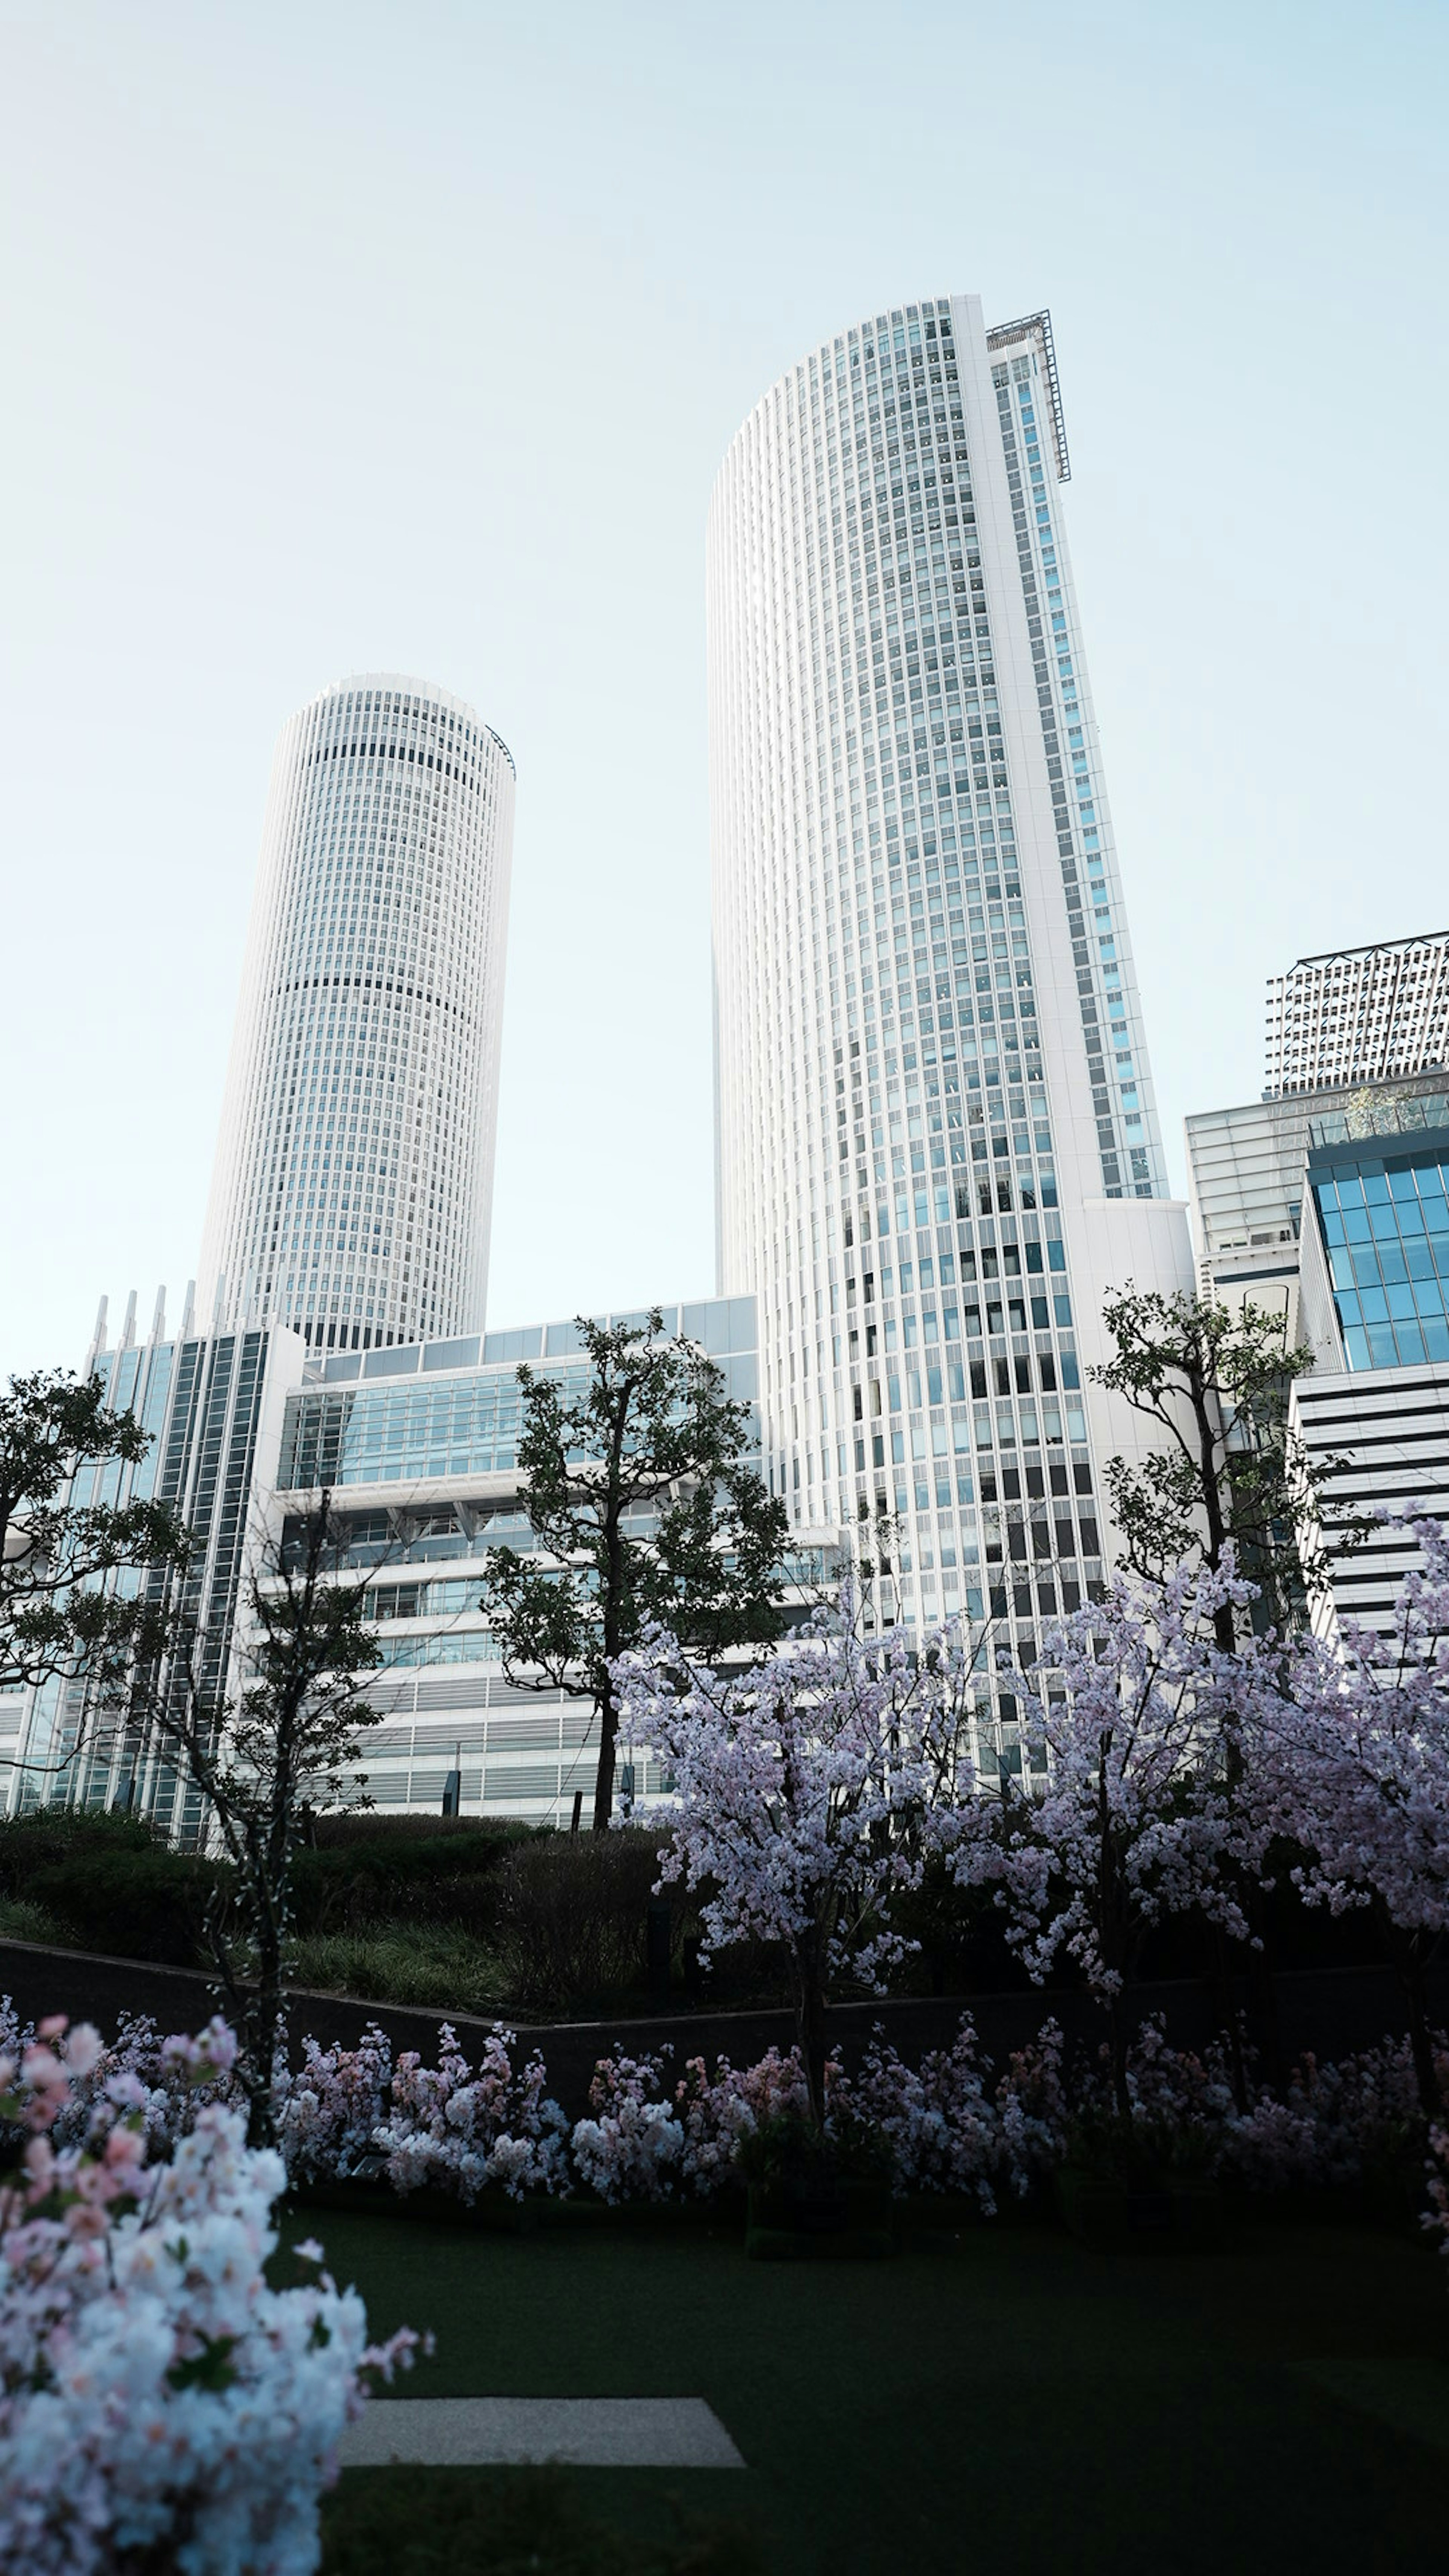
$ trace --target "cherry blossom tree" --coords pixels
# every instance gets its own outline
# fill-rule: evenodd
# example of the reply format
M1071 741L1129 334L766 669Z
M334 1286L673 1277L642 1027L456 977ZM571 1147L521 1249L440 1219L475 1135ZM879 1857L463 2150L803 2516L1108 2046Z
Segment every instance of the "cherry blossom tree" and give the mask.
M1244 1709L1269 1682L1270 1668L1256 1642L1224 1655L1215 1636L1253 1598L1253 1588L1235 1575L1230 1558L1222 1570L1183 1565L1150 1588L1119 1574L1106 1597L1048 1628L1041 1661L1028 1672L1001 1675L1022 1701L1030 1768L1019 1783L1003 1775L998 1798L982 1798L964 1817L952 1865L960 1884L995 1887L1010 1941L1037 1983L1065 1956L1075 1960L1109 2015L1114 2090L1119 2111L1129 2113L1127 1992L1148 1931L1166 1916L1195 1908L1240 1939L1249 1933L1231 1860L1244 1861L1250 1830L1230 1789L1237 1763L1230 1757Z
M1290 1872L1305 1901L1337 1914L1361 1907L1372 1913L1404 1992L1422 2106L1430 2118L1442 2117L1443 2099L1435 2068L1426 1982L1449 1930L1449 1533L1436 1521L1397 1524L1412 1534L1424 1561L1404 1578L1388 1634L1345 1620L1332 1644L1310 1637L1299 1642L1285 1670L1283 1690L1259 1698L1257 1738L1249 1770L1264 1829L1298 1846L1303 1855Z
M336 2478L338 2437L361 2410L370 2381L409 2359L418 2338L404 2328L382 2347L369 2346L363 2301L319 2271L321 2248L297 2247L306 2278L295 2288L272 2288L264 2271L279 2242L270 2209L287 2182L280 2156L246 2147L244 2113L210 2099L164 2163L150 2158L142 2083L118 2071L92 2096L82 2137L63 2143L74 2091L95 2075L104 2050L96 2031L49 2020L20 2059L0 2054L0 2120L28 2133L20 2162L0 2187L0 2557L11 2576L105 2576L119 2568L204 2568L216 2576L311 2576L319 2561L318 2496ZM218 2022L200 2039L165 2042L165 2060L210 2093L234 2061L233 2036Z
M648 1750L674 1776L674 1836L664 1855L661 1880L705 1888L703 1957L746 1937L779 1942L789 1962L812 2117L823 2125L827 1998L832 1981L846 1972L879 1992L887 1969L910 1946L890 1928L892 1895L919 1884L927 1851L949 1834L966 1782L969 1691L979 1671L980 1645L960 1626L941 1631L917 1655L900 1635L868 1643L856 1631L853 1594L845 1588L837 1614L819 1613L790 1645L742 1669L717 1671L690 1661L671 1637L657 1636L615 1664L622 1714L634 1745Z

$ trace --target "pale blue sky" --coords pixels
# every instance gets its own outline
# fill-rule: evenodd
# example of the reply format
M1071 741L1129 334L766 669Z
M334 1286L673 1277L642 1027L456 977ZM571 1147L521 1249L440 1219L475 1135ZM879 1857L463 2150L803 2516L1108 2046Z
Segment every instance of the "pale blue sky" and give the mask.
M1443 670L1444 136L1449 15L1414 5L901 5L370 5L12 5L0 19L5 401L0 414L5 1149L0 1369L80 1357L98 1293L179 1291L195 1264L271 749L283 717L323 683L358 668L414 670L468 697L513 747L520 773L490 1309L493 1323L704 1291L713 1280L703 605L704 514L719 455L761 390L814 342L892 299L976 289L993 319L1051 306L1073 463L1070 533L1169 1155L1180 1173L1182 1113L1258 1092L1265 976L1302 952L1449 920L1434 753Z

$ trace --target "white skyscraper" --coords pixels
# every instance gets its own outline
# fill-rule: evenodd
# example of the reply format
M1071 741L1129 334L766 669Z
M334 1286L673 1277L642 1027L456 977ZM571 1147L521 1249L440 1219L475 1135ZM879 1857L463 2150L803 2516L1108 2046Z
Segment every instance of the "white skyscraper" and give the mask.
M1445 1062L1449 1049L1449 934L1437 933L1307 957L1268 983L1266 1099L1409 1075Z
M363 675L324 691L284 727L275 758L201 1263L197 1308L201 1322L277 1319L317 1348L361 1348L480 1330L485 1310L514 793L512 756L465 703L405 676Z
M1101 1573L1104 1457L1138 1449L1137 1427L1084 1381L1103 1344L1099 1302L1111 1285L1192 1287L1186 1224L1165 1177L1057 490L1069 468L1047 315L987 331L975 297L898 307L824 343L763 396L730 447L713 493L708 550L720 1289L757 1294L767 1463L800 1521L900 1513L910 1557L904 1604L923 1619L967 1607L1032 1619Z

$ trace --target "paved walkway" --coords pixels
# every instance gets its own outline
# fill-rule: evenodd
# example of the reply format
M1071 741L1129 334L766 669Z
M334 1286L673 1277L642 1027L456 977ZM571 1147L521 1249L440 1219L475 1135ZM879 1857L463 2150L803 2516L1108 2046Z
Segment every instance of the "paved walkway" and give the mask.
M553 2460L582 2466L740 2468L746 2465L724 2426L700 2398L442 2398L438 2399L370 2399L361 2418L345 2431L339 2450L342 2467L387 2465L396 2462L432 2465L542 2464Z

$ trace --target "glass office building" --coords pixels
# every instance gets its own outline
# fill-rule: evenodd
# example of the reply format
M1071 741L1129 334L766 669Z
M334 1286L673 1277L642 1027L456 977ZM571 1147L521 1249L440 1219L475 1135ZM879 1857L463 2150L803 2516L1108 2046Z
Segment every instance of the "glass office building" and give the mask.
M708 551L719 1286L757 1295L766 1455L772 1481L800 1521L900 1517L905 1613L926 1622L987 1600L999 1616L1032 1623L1101 1575L1100 1466L1112 1449L1137 1454L1140 1427L1089 1387L1106 1287L1191 1284L1184 1211L1169 1199L1061 506L1068 451L1048 317L987 329L977 298L952 296L885 311L819 346L763 396L729 448L712 499ZM1048 1560L1070 1542L1060 1583Z
M1334 1317L1348 1370L1413 1367L1427 1361L1449 1361L1449 1126L1415 1141L1374 1138L1317 1145L1308 1155L1307 1178L1328 1271Z
M1202 1294L1231 1303L1249 1301L1262 1310L1282 1315L1289 1341L1298 1338L1300 1249L1309 1152L1316 1145L1378 1136L1407 1143L1449 1124L1449 1092L1442 1072L1428 1071L1402 1080L1298 1092L1189 1116L1185 1122L1192 1216Z
M305 1349L296 1335L266 1328L198 1337L184 1317L180 1334L168 1334L159 1300L151 1335L137 1344L129 1314L117 1348L102 1346L103 1321L85 1371L99 1378L110 1411L133 1411L152 1444L135 1465L118 1460L82 1467L68 1496L75 1506L156 1498L170 1503L192 1534L193 1550L182 1581L181 1604L192 1638L194 1668L207 1697L221 1699L229 1674L241 1588L250 1560L267 1535L266 1493L274 1478L286 1390L302 1373ZM194 1783L182 1780L166 1747L124 1710L97 1707L85 1685L52 1680L17 1696L12 1740L0 1746L0 1807L22 1812L51 1803L123 1808L152 1822L186 1845L195 1843L205 1830L204 1802ZM171 1677L163 1671L154 1686L165 1692Z
M500 740L461 700L412 679L375 674L324 691L286 725L276 755L201 1263L197 1312L203 1326L280 1321L314 1349L361 1349L480 1329L485 1313L514 793L513 760Z
M161 1321L148 1344L93 1352L91 1361L117 1408L133 1405L156 1443L131 1485L108 1469L107 1500L152 1489L175 1502L200 1542L187 1581L206 1683L215 1689L229 1670L247 1568L295 1539L324 1485L332 1491L347 1573L365 1580L383 1662L362 1686L380 1721L360 1738L368 1792L380 1810L439 1810L450 1774L459 1773L462 1811L568 1822L576 1793L591 1813L598 1748L590 1703L508 1678L479 1604L490 1547L533 1548L517 1471L520 1360L559 1379L566 1399L584 1393L586 1371L575 1321L343 1354L307 1354L298 1336L260 1330L214 1337L168 1336ZM0 1700L0 1811L60 1801L131 1807L191 1842L203 1826L201 1805L154 1742L85 1708L84 1694L54 1684ZM748 1406L758 1434L755 1305L745 1296L666 1306L662 1329L695 1340L722 1368L727 1394ZM660 1792L663 1775L621 1747L621 1790L638 1802ZM645 1310L605 1320L643 1324Z
M582 1395L588 1378L575 1321L326 1358L286 1399L275 1478L284 1542L307 1499L330 1487L352 1567L365 1573L385 1663L365 1687L383 1722L364 1739L369 1793L383 1809L438 1807L450 1772L459 1771L463 1809L567 1822L576 1793L591 1812L598 1749L590 1706L549 1686L539 1691L507 1677L478 1603L489 1549L502 1542L525 1552L534 1544L521 1501L516 1455L521 1416L518 1363L558 1378L566 1402ZM663 1331L684 1334L716 1359L730 1396L755 1408L758 1390L754 1301L742 1296L665 1307ZM621 1779L635 1800L657 1794L663 1782L657 1766L635 1765L626 1745L621 1751ZM642 1325L645 1311L605 1319Z

